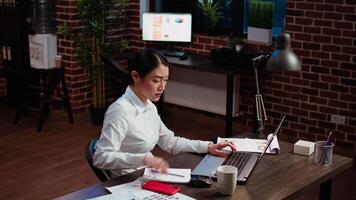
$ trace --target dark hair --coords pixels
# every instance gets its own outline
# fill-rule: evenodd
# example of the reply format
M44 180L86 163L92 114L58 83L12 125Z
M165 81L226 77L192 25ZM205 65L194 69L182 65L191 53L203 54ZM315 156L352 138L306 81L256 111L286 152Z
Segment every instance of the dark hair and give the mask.
M159 52L156 50L148 48L145 48L133 56L128 62L128 66L127 70L129 71L129 84L133 84L133 81L131 76L131 72L133 71L137 71L139 75L142 80L148 74L161 64L165 65L165 66L169 67L169 64L165 57Z

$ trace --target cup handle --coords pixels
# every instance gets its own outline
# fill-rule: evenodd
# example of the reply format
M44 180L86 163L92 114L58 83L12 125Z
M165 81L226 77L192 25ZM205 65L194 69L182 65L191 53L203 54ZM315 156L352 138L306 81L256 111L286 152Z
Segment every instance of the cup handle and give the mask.
M215 172L211 172L209 175L209 179L213 186L217 188L218 188L218 187L217 183L214 182L211 177L213 175L217 173Z

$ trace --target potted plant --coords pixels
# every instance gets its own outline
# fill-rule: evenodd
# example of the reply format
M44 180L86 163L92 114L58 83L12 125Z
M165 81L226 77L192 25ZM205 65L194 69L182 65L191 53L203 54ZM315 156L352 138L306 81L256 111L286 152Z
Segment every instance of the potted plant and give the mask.
M274 2L266 1L259 1L255 0L257 1L249 1L249 10L248 31L248 40L251 41L255 41L264 43L269 44L271 44L272 40L273 15L275 7Z
M215 30L217 24L223 17L219 15L218 14L218 10L220 7L219 1L213 4L212 0L202 0L204 1L199 1L199 7L201 10L203 17L204 23L204 27L207 33L209 34L213 34Z
M81 65L85 70L91 83L92 87L93 100L91 108L92 120L93 124L101 124L107 107L106 88L106 80L110 75L102 60L102 56L108 57L113 55L117 55L125 49L127 49L127 41L123 39L115 40L108 40L109 31L121 28L125 21L125 17L124 10L128 3L128 0L78 0L77 5L78 17L81 21L81 25L79 29L70 29L65 25L59 28L59 32L64 34L65 38L69 33L73 36L77 54L77 58Z

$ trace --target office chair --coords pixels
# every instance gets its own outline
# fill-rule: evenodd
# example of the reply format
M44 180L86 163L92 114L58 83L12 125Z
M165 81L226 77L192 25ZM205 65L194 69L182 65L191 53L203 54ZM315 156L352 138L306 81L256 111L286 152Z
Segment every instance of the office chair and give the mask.
M95 152L95 146L98 139L99 138L94 138L88 143L85 149L85 156L88 163L90 167L95 174L101 182L111 179L109 171L100 169L95 167L93 164L93 156Z

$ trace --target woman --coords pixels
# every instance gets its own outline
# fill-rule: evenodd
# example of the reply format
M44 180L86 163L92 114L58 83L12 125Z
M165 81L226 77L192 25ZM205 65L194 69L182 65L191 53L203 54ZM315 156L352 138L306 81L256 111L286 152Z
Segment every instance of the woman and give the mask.
M166 59L157 51L150 49L144 49L133 57L128 64L128 69L130 76L130 84L127 88L125 94L113 103L107 110L105 117L101 135L96 145L96 150L93 158L93 162L96 167L103 169L110 170L113 176L119 176L137 170L146 166L156 168L162 172L166 172L168 165L166 161L160 157L154 156L151 152L156 144L162 149L170 153L175 154L185 152L208 153L220 156L226 156L226 153L220 149L229 146L232 150L236 150L234 146L231 142L224 142L216 144L207 141L193 140L174 136L174 133L167 128L161 120L153 103L159 100L165 88L169 74L169 65Z

